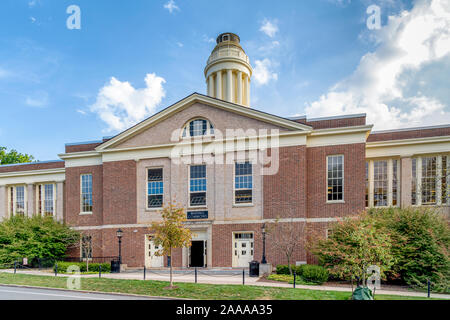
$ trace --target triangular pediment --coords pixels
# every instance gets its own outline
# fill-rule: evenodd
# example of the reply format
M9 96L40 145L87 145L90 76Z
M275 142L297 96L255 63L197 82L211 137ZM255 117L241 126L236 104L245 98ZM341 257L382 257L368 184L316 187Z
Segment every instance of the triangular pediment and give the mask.
M196 93L194 93L130 128L120 133L97 147L97 151L109 149L137 147L145 145L161 145L169 142L172 131L177 128L181 128L187 120L197 117L203 117L209 119L217 127L234 129L241 128L245 130L249 128L260 129L278 129L281 131L304 131L309 132L313 129L306 125L247 107L231 103Z

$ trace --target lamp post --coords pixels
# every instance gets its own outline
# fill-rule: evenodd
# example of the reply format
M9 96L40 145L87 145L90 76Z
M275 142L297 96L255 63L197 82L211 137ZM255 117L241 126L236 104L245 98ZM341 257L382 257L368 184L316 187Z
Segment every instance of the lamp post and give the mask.
M263 244L263 252L262 257L261 264L267 264L265 253L265 248L266 236L265 238L266 234L265 223L263 224L261 230L262 228Z
M121 239L123 235L123 231L119 228L116 232L117 238L118 238L119 248L119 265L123 264L122 263L121 250Z

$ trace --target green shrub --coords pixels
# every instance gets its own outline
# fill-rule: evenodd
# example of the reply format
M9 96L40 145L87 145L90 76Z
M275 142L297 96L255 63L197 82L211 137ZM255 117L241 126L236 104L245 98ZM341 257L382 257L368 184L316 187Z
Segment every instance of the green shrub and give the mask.
M36 216L30 217L14 216L8 219L4 219L0 224L0 264L10 264L16 261L22 261L22 258L28 258L29 263L37 258L41 258L47 261L55 261L64 258L67 248L79 241L79 233L71 229L66 225L55 220L51 217L46 217Z
M277 265L276 268L276 274L281 274L288 275L290 274L288 265ZM296 274L300 274L300 266L291 265L292 272L296 271L295 272Z
M87 269L86 262L67 262L59 261L61 262L57 262L58 268L58 272L63 273L67 273L67 270L69 267L74 265L79 267L80 268L80 272L87 272ZM111 267L110 263L89 263L88 268L89 268L89 272L99 272L100 266L101 264L102 272L109 272L111 271ZM54 265L53 270L55 270L55 266Z
M315 265L301 265L300 268L299 273L302 278L307 281L310 282L320 283L321 284L327 281L328 281L329 275L329 274L328 270L321 266Z

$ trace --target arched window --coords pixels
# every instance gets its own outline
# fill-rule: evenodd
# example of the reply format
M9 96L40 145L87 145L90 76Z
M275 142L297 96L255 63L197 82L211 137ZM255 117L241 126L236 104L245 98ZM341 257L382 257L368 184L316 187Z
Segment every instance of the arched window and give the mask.
M182 137L192 137L199 136L214 135L214 128L212 124L207 120L203 119L195 119L188 122L183 129L182 133Z

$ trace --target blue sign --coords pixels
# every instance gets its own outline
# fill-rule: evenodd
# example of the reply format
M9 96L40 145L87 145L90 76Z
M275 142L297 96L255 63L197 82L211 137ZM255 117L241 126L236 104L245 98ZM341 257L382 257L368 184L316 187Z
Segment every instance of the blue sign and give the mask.
M188 220L203 219L208 219L208 211L188 211L187 214L187 218Z

